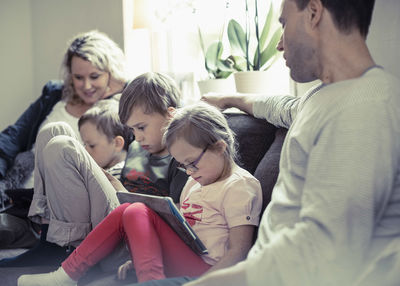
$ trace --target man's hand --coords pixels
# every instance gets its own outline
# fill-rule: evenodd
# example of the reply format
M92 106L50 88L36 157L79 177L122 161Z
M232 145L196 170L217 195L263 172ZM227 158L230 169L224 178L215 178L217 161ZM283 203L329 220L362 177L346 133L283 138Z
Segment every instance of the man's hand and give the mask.
M211 93L207 93L201 97L201 100L213 105L222 110L229 108L234 107L251 115L253 114L252 108L255 96L250 94L225 94Z
M133 264L132 260L128 260L123 264L119 266L117 276L119 280L124 280L126 279L128 270L133 269Z
M241 286L246 285L246 279L244 273L240 271L237 267L229 267L231 268L222 269L205 275L200 277L200 278L185 284L182 286Z
M206 102L210 104L211 105L215 106L222 110L226 109L230 107L229 104L226 99L226 95L210 92L211 93L204 94L201 98L201 100Z

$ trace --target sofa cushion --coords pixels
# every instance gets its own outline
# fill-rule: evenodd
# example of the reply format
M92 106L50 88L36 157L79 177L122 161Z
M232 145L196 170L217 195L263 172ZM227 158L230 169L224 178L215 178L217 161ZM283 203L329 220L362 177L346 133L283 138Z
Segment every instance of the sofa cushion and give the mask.
M262 213L266 207L271 199L272 191L277 179L279 172L279 163L282 146L288 129L281 128L276 131L274 141L258 165L255 171L254 176L260 181L262 188L263 196L263 200Z
M253 175L259 163L274 140L276 128L265 120L256 118L244 113L225 113L229 125L235 134L235 138L238 146L237 147L239 160L238 165L247 170Z

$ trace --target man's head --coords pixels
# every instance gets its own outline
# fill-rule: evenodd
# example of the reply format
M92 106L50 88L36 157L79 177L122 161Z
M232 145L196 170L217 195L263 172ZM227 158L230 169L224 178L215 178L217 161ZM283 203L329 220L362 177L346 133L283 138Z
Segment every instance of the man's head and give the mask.
M341 31L345 33L350 31L353 29L358 29L361 34L366 38L369 28L371 22L373 9L375 0L344 0L340 1L336 0L320 0L324 8L328 10L332 16L332 17L337 28ZM295 2L299 10L305 9L311 0L291 0Z
M331 55L332 50L339 49L342 43L332 40L335 33L341 37L356 36L364 41L367 35L372 16L372 12L374 4L374 0L293 0L283 0L281 15L279 19L283 27L283 32L281 40L278 44L278 50L283 51L283 55L290 70L291 77L298 82L308 82L318 79L322 79L321 75L326 67L326 58Z
M153 73L149 72L137 77L125 88L120 99L119 110L119 115L121 122L131 128L135 136L135 140L141 144L142 148L153 154L160 155L164 155L168 153L162 141L163 132L175 108L179 107L181 94L174 80L167 76L159 73Z

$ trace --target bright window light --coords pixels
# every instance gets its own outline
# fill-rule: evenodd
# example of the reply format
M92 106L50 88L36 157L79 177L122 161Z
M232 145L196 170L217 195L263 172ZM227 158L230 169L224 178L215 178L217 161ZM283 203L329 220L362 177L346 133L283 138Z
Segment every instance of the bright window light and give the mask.
M218 40L222 34L224 50L223 57L229 56L230 52L229 42L227 38L227 26L230 19L234 19L243 24L245 20L245 1L233 0L229 1L223 0L124 0L124 18L125 52L128 60L131 76L134 77L144 72L151 71L165 72L173 76L180 86L187 102L196 101L200 96L196 81L207 78L207 73L204 66L204 59L199 40L198 29L201 31L206 49L213 42ZM288 70L283 60L279 58L271 68L273 77L270 92L285 94L289 93L289 75ZM271 2L275 10L278 14L282 0L272 0L268 1L258 1L259 16L260 26L264 24L263 20L266 16L266 12ZM249 10L254 11L254 1L248 0Z

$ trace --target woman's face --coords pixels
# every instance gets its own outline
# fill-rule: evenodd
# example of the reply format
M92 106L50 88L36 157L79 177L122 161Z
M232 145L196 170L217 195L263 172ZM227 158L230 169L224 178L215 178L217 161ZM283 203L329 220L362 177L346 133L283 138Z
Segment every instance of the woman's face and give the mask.
M71 62L71 72L72 80L75 92L86 104L91 105L95 103L99 100L105 97L106 92L108 88L109 80L109 73L102 71L98 69L91 63L77 56L73 56Z

